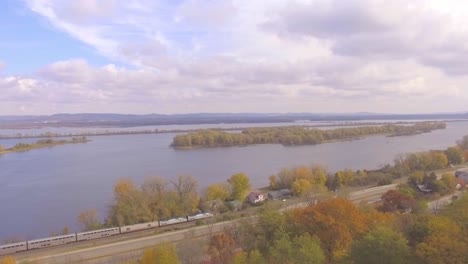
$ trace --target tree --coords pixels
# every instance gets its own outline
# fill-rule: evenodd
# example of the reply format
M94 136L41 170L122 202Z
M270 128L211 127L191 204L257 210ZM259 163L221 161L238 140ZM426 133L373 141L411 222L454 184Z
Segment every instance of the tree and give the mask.
M231 193L230 186L226 183L220 183L216 184L213 184L207 187L205 200L209 201L219 199L223 201L227 200L230 197Z
M248 264L266 264L266 262L264 258L260 252L261 251L255 250L251 250L253 251L250 251L248 256L247 263Z
M294 181L292 185L292 193L293 191L294 195L299 196L303 195L311 191L312 189L312 183L309 181L305 179L298 179Z
M345 255L353 239L359 237L368 230L373 220L366 217L351 201L343 199L332 199L321 202L317 205L295 210L287 221L293 224L291 228L294 234L301 235L308 232L311 236L316 236L320 241L328 262L338 259Z
M61 235L66 235L70 234L70 229L68 227L64 227L61 232Z
M191 213L198 206L199 202L199 197L197 191L198 183L192 176L186 175L182 175L177 178L177 180L172 182L176 193L177 198L177 202L183 213L187 215Z
M446 263L459 264L468 263L468 257L466 233L462 232L462 228L457 224L451 220L445 217L435 217L429 220L429 234L424 241L416 246L416 255L423 263L432 264Z
M295 239L293 245L295 250L292 259L294 263L320 264L325 262L325 256L323 251L320 245L320 241L318 239L307 234L303 235Z
M449 164L455 165L463 163L464 159L464 155L463 151L460 147L456 146L454 147L450 147L445 151Z
M233 238L229 235L225 233L221 233L213 236L210 241L210 245L208 251L211 258L212 263L216 264L220 264L229 263L233 258L235 254L235 242Z
M100 222L98 218L96 209L90 209L88 210L82 211L78 216L77 220L79 225L83 231L87 231L94 230L101 228L102 224Z
M459 147L463 150L468 150L468 135L465 135L461 140L457 141L457 143L458 147Z
M178 258L176 250L174 246L175 245L167 244L161 244L152 248L146 249L145 249L141 260L141 264L179 264L180 262Z
M243 251L240 251L236 253L235 254L232 261L231 260L231 264L246 264L247 262L247 258L248 258L247 254Z
M380 206L380 210L384 211L385 212L397 212L395 211L402 212L412 211L416 209L417 209L417 201L413 198L404 194L403 194L398 191L394 190L388 190L382 197L382 206Z
M109 219L112 224L117 225L121 225L134 224L143 222L147 222L152 220L151 211L145 198L142 191L141 191L135 186L131 180L127 179L123 179L118 181L114 187L114 203L111 207Z
M152 217L150 218L153 220L158 220L168 215L164 213L167 209L164 204L167 197L168 189L167 191L168 182L166 179L156 176L154 177L146 178L142 186L142 190L146 200L147 200L148 206L151 212Z
M228 183L231 185L232 193L232 199L237 200L243 201L247 195L248 190L249 192L250 186L250 181L247 175L246 175L242 173L238 173L233 175L228 179Z
M271 175L270 177L269 175L269 186L272 190L276 190L279 189L279 183L277 177L275 175Z
M0 260L0 264L15 264L16 262L15 258L11 256L7 256L5 257L4 257Z
M408 261L409 253L408 241L400 234L387 227L379 227L372 230L360 240L353 243L351 249L349 258L351 259L354 264L365 264L369 263L390 264L394 264L411 263Z

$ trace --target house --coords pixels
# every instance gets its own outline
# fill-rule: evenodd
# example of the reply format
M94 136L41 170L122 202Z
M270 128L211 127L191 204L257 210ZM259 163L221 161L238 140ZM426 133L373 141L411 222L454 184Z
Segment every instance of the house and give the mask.
M292 197L292 192L288 189L280 189L282 190L272 191L268 192L267 197L268 195L268 199L277 200L279 200L287 198Z
M459 170L455 172L455 176L457 181L458 182L456 183L461 185L459 186L468 187L468 171L464 170Z
M266 195L262 193L255 191L253 192L252 192L248 195L248 199L249 203L254 204L256 204L262 202L266 200Z

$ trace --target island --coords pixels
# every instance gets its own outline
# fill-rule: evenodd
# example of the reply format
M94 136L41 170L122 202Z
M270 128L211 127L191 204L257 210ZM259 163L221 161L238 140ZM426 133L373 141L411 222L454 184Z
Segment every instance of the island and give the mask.
M9 153L29 151L30 150L44 148L52 147L60 145L68 144L85 143L89 141L86 137L74 137L69 140L63 140L43 139L39 140L34 143L18 143L12 147L10 148L3 148L0 144L0 155Z
M173 139L171 146L175 148L214 147L241 146L256 144L281 144L285 146L304 145L312 145L341 140L350 140L372 135L404 136L430 132L436 129L445 129L447 125L443 122L421 122L410 125L394 125L370 126L350 127L325 130L316 129L299 126L280 127L246 128L236 133L213 129L209 129L199 130L184 134L176 135Z

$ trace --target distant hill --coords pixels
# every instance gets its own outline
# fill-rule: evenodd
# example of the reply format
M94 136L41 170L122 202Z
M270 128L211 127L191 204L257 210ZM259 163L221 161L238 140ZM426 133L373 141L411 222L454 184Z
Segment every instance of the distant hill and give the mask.
M192 124L242 123L263 123L305 121L341 121L384 120L410 120L459 119L468 119L468 113L448 113L426 114L390 114L368 113L363 113L209 113L175 114L171 115L155 114L138 115L130 114L103 114L99 113L61 114L33 116L32 115L22 116L0 116L0 128L19 128L42 127L48 126L53 127L79 127L100 126L123 127L153 125Z

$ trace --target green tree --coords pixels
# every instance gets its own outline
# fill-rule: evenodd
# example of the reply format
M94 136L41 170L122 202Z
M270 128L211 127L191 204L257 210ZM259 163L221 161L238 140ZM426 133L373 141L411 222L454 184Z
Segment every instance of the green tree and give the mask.
M141 264L179 264L180 262L178 258L175 246L170 244L161 244L152 248L144 250L144 252L141 260Z
M356 264L378 263L381 264L395 264L410 263L409 259L409 250L408 243L404 237L400 234L387 227L379 227L372 230L360 240L353 243L351 249L349 258Z
M247 175L246 175L242 173L238 173L233 175L228 179L228 183L231 185L232 195L232 199L237 200L243 201L247 195L248 192L250 188L250 180Z
M323 251L320 245L320 241L316 238L312 237L307 234L303 235L295 239L293 244L294 248L294 253L292 257L293 263L300 264L320 264L325 262L325 256Z
M260 252L261 251L255 250L251 250L253 251L250 251L248 256L247 263L248 264L266 264L266 262L263 256Z
M453 165L455 165L463 163L464 159L464 155L463 151L460 147L456 146L454 147L449 147L445 152L446 155L449 163Z

